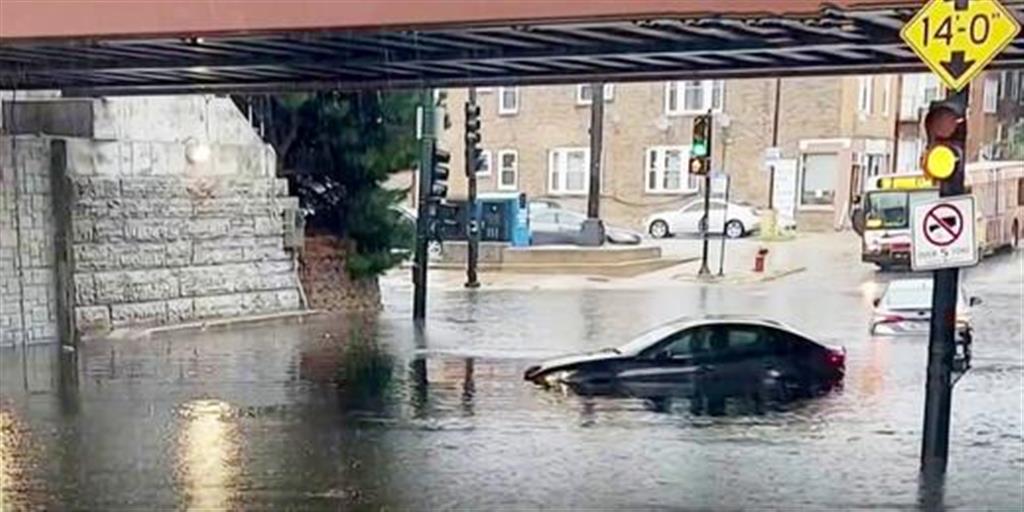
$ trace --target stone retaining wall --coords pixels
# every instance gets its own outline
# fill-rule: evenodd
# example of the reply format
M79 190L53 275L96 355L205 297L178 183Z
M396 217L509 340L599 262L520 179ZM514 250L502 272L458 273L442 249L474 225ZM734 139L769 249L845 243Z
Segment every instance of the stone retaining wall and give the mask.
M73 215L76 309L76 322L82 333L101 332L114 328L171 324L205 319L299 309L300 304L296 274L290 254L283 248L283 210L297 208L297 199L288 197L285 180L266 178L233 179L75 177L76 200Z
M14 345L51 342L56 340L56 321L53 258L53 207L50 188L49 166L50 154L48 141L36 137L0 137L0 347Z
M286 181L274 178L275 156L229 99L210 96L55 99L2 103L4 137L0 142L0 345L56 341L56 280L53 269L55 229L50 177L51 167L70 180L69 203L73 316L80 335L101 334L111 329L152 326L299 309L301 293L292 254L284 248L286 210L298 209L297 199L288 197ZM60 152L50 149L55 140L63 144Z

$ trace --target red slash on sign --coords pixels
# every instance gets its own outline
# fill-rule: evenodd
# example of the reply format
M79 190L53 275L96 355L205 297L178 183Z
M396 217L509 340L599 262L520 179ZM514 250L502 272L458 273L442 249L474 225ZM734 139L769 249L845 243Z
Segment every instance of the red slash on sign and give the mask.
M928 211L924 218L924 235L929 242L937 246L946 246L951 244L957 240L963 231L964 227L963 216L959 210L948 204L939 204Z

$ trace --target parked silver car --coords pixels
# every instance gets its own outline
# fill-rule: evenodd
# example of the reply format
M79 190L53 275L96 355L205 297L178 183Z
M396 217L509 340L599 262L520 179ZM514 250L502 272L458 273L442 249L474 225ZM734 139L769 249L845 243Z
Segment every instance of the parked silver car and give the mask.
M530 208L530 227L533 245L553 245L558 244L579 245L582 239L582 225L587 218L584 214L550 205L535 208L532 202ZM642 235L636 231L606 224L605 229L606 240L610 243L615 244L635 245L641 243Z

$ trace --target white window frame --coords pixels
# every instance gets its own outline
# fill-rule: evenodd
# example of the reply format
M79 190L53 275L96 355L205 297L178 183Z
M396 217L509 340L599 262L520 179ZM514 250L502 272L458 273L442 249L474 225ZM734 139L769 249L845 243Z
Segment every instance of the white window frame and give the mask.
M590 163L591 164L589 147L557 147L550 150L548 156L548 169L546 182L549 195L569 196L574 195L587 195L589 191ZM571 190L567 189L568 177L568 154L571 152L582 152L584 155L584 174L583 185L580 190ZM562 164L562 172L559 173L559 183L554 183L554 173L557 163Z
M883 83L881 115L886 116L890 114L892 99L892 87L893 77L889 75L882 76Z
M839 153L832 151L810 151L801 153L799 161L800 172L798 176L799 180L797 186L797 205L800 210L811 211L833 211L835 208L835 200L839 192L838 176L834 176L833 202L829 204L807 203L803 203L803 198L804 186L806 178L806 157L814 155L831 155L835 156L838 162Z
M496 174L496 188L499 190L513 191L518 190L518 153L516 150L506 149L498 151L497 155L497 160L495 165L499 168L495 170ZM514 182L510 185L503 181L504 175L504 155L513 155L513 164L511 168L514 178Z
M492 173L493 165L492 154L492 150L481 150L481 156L486 165L486 169L477 171L477 176L490 176Z
M585 98L583 94L584 90L592 85L588 83L589 84L578 84L575 90L575 100L577 105L592 105L592 98ZM614 98L614 84L608 83L604 83L604 102L611 102Z
M688 166L690 146L651 146L644 149L643 178L645 193L670 195L689 194L697 192L699 188L699 184L695 177L689 173ZM660 185L664 183L664 154L669 151L680 151L680 189L667 189ZM656 152L655 165L653 171L656 176L655 182L659 185L654 188L650 188L651 158L651 152Z
M985 78L984 82L983 101L983 112L987 114L994 114L998 112L999 84L999 80L994 78Z
M498 114L501 115L513 115L518 114L521 100L519 87L515 86L509 87L499 87L497 92ZM504 102L505 96L505 91L511 90L515 99L514 104L510 106L506 106Z
M869 115L872 113L873 91L873 76L858 77L858 105L857 103L858 112L863 115Z
M722 112L724 103L724 80L699 80L702 91L702 105L697 109L687 109L685 103L685 91L686 83L695 81L680 80L666 82L664 92L664 109L667 116L681 116L705 114L709 111L716 112ZM675 89L676 105L671 104L672 90ZM720 93L716 105L714 92L717 87Z

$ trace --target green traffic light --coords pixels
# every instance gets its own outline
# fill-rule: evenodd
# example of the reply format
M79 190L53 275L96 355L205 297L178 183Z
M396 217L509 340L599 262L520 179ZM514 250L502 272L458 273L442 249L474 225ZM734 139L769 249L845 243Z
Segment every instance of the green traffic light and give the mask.
M707 156L707 145L703 142L694 142L691 147L691 155L695 157L702 157Z

